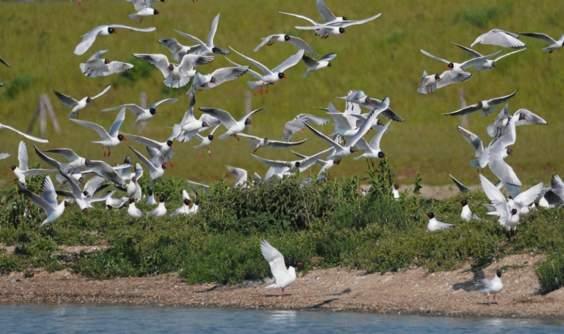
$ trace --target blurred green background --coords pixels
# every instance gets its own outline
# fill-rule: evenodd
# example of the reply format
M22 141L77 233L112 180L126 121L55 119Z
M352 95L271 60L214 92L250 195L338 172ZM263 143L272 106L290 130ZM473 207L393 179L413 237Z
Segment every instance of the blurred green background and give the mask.
M453 60L463 60L467 56L450 42L470 44L477 35L495 27L516 31L540 31L559 37L564 31L564 0L527 1L506 0L502 1L480 0L467 1L393 0L327 0L328 5L339 15L360 19L382 11L382 18L365 25L351 28L344 35L322 40L309 33L293 29L301 20L281 15L277 11L290 11L318 18L314 0L204 0L194 3L188 0L169 0L155 4L162 14L136 23L126 16L134 10L125 0L82 0L79 5L72 1L51 1L25 3L3 1L0 5L0 55L13 64L11 68L0 67L0 78L6 85L0 89L0 121L25 130L36 109L40 94L48 92L64 132L57 136L50 127L47 134L51 142L43 147L69 146L91 158L102 158L102 148L89 142L96 139L95 133L70 123L66 118L68 112L52 94L55 89L76 97L95 94L106 85L113 84L113 89L79 116L109 126L116 113L100 113L99 109L123 103L139 102L140 92L146 92L149 102L168 96L178 96L180 102L164 108L145 128L141 134L164 141L172 125L180 120L187 107L185 89L174 91L163 88L161 73L151 67L141 65L128 77L86 78L79 72L79 64L97 50L109 49L108 58L130 62L133 52L169 54L158 43L158 38L173 37L186 44L191 44L175 33L175 28L205 38L214 14L222 13L216 44L223 47L231 46L273 67L295 51L291 45L279 44L266 48L255 54L252 50L264 35L288 32L306 39L320 54L336 52L338 56L332 67L304 78L305 67L302 63L287 73L289 78L271 88L267 95L253 95L253 107L263 106L266 110L255 117L250 133L272 138L281 136L283 124L299 113L324 114L318 109L333 101L342 110L343 102L335 98L352 89L361 89L370 95L378 97L390 96L394 110L407 120L403 123L394 123L382 141L383 147L400 183L412 183L418 172L427 184L447 184L449 172L469 183L477 183L477 171L468 166L474 152L455 129L460 120L440 115L459 108L459 89L463 88L469 103L519 90L510 103L511 111L524 106L548 120L548 127L532 126L519 128L514 153L508 160L525 183L544 181L553 173L564 174L564 121L562 115L562 96L564 85L564 51L549 55L542 52L543 42L524 38L529 48L526 52L504 59L494 71L474 73L473 78L462 85L451 86L427 96L417 95L416 90L422 70L432 73L444 70L444 66L420 54L420 48ZM212 154L192 148L198 143L175 144L175 168L168 170L167 174L198 180L209 181L224 178L226 164L263 172L267 169L249 156L249 148L244 141L229 140L212 144ZM198 106L215 106L242 116L247 77L198 94ZM155 33L119 32L112 36L99 38L86 55L77 58L72 52L82 35L97 25L111 23L158 27ZM0 162L2 179L10 177L8 167L15 163L18 137L3 131L0 152L10 152L14 157ZM366 172L366 162L348 159L331 171L331 176L358 175ZM469 120L469 128L486 140L485 127L496 115L485 117L475 114ZM298 136L311 138L299 151L313 154L325 144L305 131ZM275 159L293 158L290 152L263 150L259 155ZM130 152L125 144L113 150L112 162L120 161ZM200 68L206 73L229 63L219 56L214 63ZM136 132L132 115L128 114L122 132ZM493 47L477 46L484 54L493 51ZM31 153L32 164L39 160ZM234 60L244 63L238 56L232 55Z

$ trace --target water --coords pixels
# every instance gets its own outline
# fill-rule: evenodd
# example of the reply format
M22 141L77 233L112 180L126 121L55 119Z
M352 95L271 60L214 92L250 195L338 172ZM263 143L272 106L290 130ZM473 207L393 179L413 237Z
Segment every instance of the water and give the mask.
M369 314L288 311L261 311L205 309L144 307L118 306L79 306L75 305L59 306L37 305L0 305L0 333L18 334L23 333L37 334L58 333L66 334L75 333L212 333L281 333L288 334L311 333L415 333L419 334L498 333L543 333L564 333L564 323L531 320L503 319L466 319L410 316L384 316Z

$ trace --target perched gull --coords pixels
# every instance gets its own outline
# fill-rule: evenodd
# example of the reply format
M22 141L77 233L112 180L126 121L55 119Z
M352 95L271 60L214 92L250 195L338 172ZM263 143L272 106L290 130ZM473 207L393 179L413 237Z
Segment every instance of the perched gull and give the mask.
M173 212L170 214L173 216L185 215L189 215L195 213L193 208L195 206L186 190L182 190L182 198L183 200L182 205Z
M275 283L267 286L266 288L280 288L282 293L283 294L286 287L293 283L296 279L296 275L295 268L291 266L287 268L284 260L284 256L266 240L262 240L260 244L261 252L266 261L268 262L271 270L272 275L274 278Z
M392 187L392 196L394 200L399 200L401 198L399 190L399 185L397 184L393 184Z
M155 217L162 217L166 215L167 211L164 200L164 198L160 197L162 198L159 198L157 207L150 212L149 215Z
M443 230L448 229L454 227L454 225L441 222L435 217L434 213L431 212L427 214L428 218L429 218L427 226L427 230L430 232L434 232Z
M228 173L235 177L235 181L233 185L233 187L243 187L243 188L247 186L248 177L248 173L246 169L230 166L226 166Z
M128 215L134 218L139 218L143 217L143 213L140 209L136 207L136 204L134 199L130 199L129 202L129 204L127 210Z
M66 107L71 109L69 116L69 118L76 118L81 110L87 107L90 103L106 94L111 88L111 85L107 85L102 91L97 94L93 96L86 96L78 100L70 96L64 94L54 90L54 93L57 97Z
M460 215L461 219L464 221L469 222L473 220L479 220L478 216L472 212L466 199L465 199L461 201L462 209Z
M485 278L478 282L478 286L481 292L486 294L489 303L490 295L493 295L493 303L497 305L496 296L497 294L502 291L503 287L503 283L501 279L502 274L502 270L497 270L495 276L490 279Z
M521 48L526 47L524 43L518 39L520 35L499 29L496 28L478 36L470 46L471 48L478 44L497 46L508 48Z
M74 52L75 55L82 55L88 51L95 41L98 36L107 36L111 34L116 33L119 29L130 30L140 32L152 32L156 30L156 27L144 28L139 28L131 27L126 25L114 24L109 25L104 25L98 26L83 35L79 44L75 47Z

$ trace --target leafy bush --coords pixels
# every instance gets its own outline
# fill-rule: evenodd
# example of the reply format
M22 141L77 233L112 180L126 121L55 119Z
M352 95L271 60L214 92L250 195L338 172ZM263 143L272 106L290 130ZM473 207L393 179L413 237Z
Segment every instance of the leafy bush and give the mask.
M561 252L553 254L549 257L542 263L538 266L536 272L539 279L540 284L541 288L541 293L545 294L558 289L564 285L564 256Z
M26 74L20 74L13 80L8 83L4 92L4 97L10 100L15 99L19 94L28 89L31 85L33 80L32 77Z

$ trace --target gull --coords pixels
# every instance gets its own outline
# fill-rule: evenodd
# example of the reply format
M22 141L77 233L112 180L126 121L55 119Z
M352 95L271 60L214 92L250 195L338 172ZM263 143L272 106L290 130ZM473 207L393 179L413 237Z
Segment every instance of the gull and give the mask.
M543 199L546 201L545 206L552 207L556 207L564 205L564 183L561 178L557 175L553 175L551 179L551 185L549 189L545 193Z
M158 165L165 164L172 160L173 154L172 145L173 147L173 137L168 138L166 141L162 142L157 141L149 138L137 135L125 134L131 140L139 143L145 145L150 153L151 159L154 165Z
M275 43L287 43L291 44L297 48L303 50L307 54L313 54L314 51L309 44L302 39L298 37L292 35L286 34L271 34L271 35L261 38L261 42L255 47L254 52L258 52L262 47L267 46L271 46Z
M344 112L342 113L337 110L333 103L330 103L326 110L328 115L333 119L334 127L334 131L333 136L338 135L344 137L349 137L354 136L358 129L357 122L359 121L358 115L354 115L349 113Z
M76 118L81 110L87 107L90 103L104 95L111 89L111 85L107 85L102 91L97 94L93 96L86 96L78 100L70 96L64 94L54 90L54 93L57 97L66 107L71 109L69 116L69 118Z
M347 21L347 18L343 16L339 17L338 17L329 9L324 0L316 0L316 6L319 13L324 23L337 22Z
M293 151L292 152L297 156L301 158L300 165L298 169L300 172L304 172L316 163L321 166L320 170L318 173L318 179L321 179L322 176L327 174L329 169L335 166L340 164L341 159L326 159L328 160L321 159L321 156L329 152L333 149L331 148L324 150L319 152L313 155L309 156Z
M200 139L200 144L193 146L198 149L201 148L211 145L214 139L214 133L219 129L220 125L217 125L209 132L207 136L203 136L198 133L196 134L196 138Z
M173 212L171 214L172 216L185 215L189 215L193 213L193 209L194 205L187 191L186 190L182 190L182 197L183 201L182 205Z
M399 190L399 185L397 184L393 184L392 187L392 196L394 200L399 200L401 197Z
M212 116L207 114L203 114L198 120L194 114L194 107L196 102L194 94L190 94L188 110L184 114L182 119L180 123L175 125L173 131L178 133L178 136L176 136L176 140L182 141L188 141L200 131L209 127L221 124L219 120Z
M245 74L249 71L249 66L235 66L233 67L225 67L214 70L212 73L204 74L197 72L194 77L191 88L192 91L212 89L224 83L237 79Z
M167 88L181 88L187 85L196 73L195 66L210 63L215 58L212 56L206 56L191 54L185 55L179 64L170 63L166 55L160 54L149 54L133 53L134 57L147 61L158 69L165 78L163 82Z
M470 46L471 48L478 44L498 46L508 48L521 48L526 47L524 43L518 39L519 35L514 33L499 29L496 28L478 36Z
M159 199L157 207L150 212L149 215L155 217L162 217L166 215L167 211L164 200L165 199L161 197Z
M317 71L331 66L331 62L337 57L336 53L330 53L323 56L323 57L318 60L313 59L313 58L306 55L305 54L302 58L307 67L307 69L305 73L305 76L309 75L310 72Z
M7 67L10 67L10 65L6 60L1 57L0 58L0 63Z
M212 21L209 34L206 42L193 35L183 32L177 30L176 32L183 36L192 40L200 44L192 48L191 52L202 55L216 54L227 55L229 54L229 50L226 50L215 45L214 40L218 27L220 18L220 14L217 14Z
M152 189L149 189L147 198L146 199L146 204L152 206L158 205L157 204L157 203L154 193Z
M292 161L273 160L267 159L251 154L252 157L256 159L269 166L269 168L262 179L263 181L267 181L273 178L281 179L286 176L290 175L292 172L300 167L300 160Z
M219 120L224 127L228 130L218 138L223 140L229 136L233 136L237 137L237 135L244 131L247 126L251 124L251 117L256 113L262 110L264 108L258 108L248 113L244 116L238 121L234 119L232 115L228 112L224 110L220 109L205 107L200 107L200 111L204 113L208 114Z
M237 188L238 187L243 187L243 188L247 186L248 176L248 172L244 169L236 167L230 166L226 166L228 173L235 177L235 182L233 186L233 187Z
M466 199L465 199L461 201L462 209L460 215L461 219L464 221L469 222L473 220L479 220L478 216L472 212Z
M300 50L285 60L280 64L274 68L270 69L260 62L250 57L249 57L230 47L230 49L259 69L260 73L253 70L249 69L250 74L258 80L249 82L249 86L252 90L263 86L272 85L282 79L287 78L285 71L295 66L301 61L304 54L304 50Z
M498 188L485 177L481 174L479 175L482 188L486 196L492 204L494 211L488 213L488 215L494 215L499 217L498 222L508 231L514 231L519 223L519 212L517 208L511 206L509 202Z
M444 58L439 57L432 54L426 50L420 49L420 52L424 55L428 57L443 63L447 64L448 69L462 73L468 73L467 70L476 66L481 66L488 61L488 56L474 57L461 63L453 62Z
M0 160L4 160L10 157L10 154L6 153L4 153L0 152Z
M97 175L102 177L111 182L118 188L122 190L126 190L126 183L123 178L119 175L113 167L104 161L100 160L93 160L85 159L85 167L90 171Z
M378 115L389 108L389 104L390 100L386 97L383 102L383 105L379 108L372 110L368 117L364 120L362 125L357 131L344 146L329 137L306 123L306 126L316 135L330 144L333 148L333 150L329 157L330 158L341 158L351 154L356 151L356 147L358 143L370 129L374 123Z
M455 111L443 114L443 115L454 116L460 116L472 113L476 111L482 111L483 115L487 115L494 111L492 107L500 104L505 103L510 99L517 94L517 90L515 90L509 94L504 96L496 97L480 101L474 104L468 105L462 108Z
M5 129L6 129L15 133L29 140L39 143L48 143L47 139L40 138L32 136L14 128L14 127L1 123L0 124L0 130Z
M62 170L69 174L74 174L79 173L87 169L86 164L86 158L79 156L76 152L71 149L67 148L56 148L52 149L45 150L45 152L59 154L63 156L67 161L67 163L62 163Z
M456 186L458 190L462 193L466 193L470 192L470 188L463 183L455 177L453 175L449 174L449 176L453 182Z
M167 168L167 164L163 163L159 165L155 164L155 162L150 160L141 153L132 147L130 146L128 147L131 149L141 162L143 164L148 168L150 179L153 181L159 178L164 175L165 169Z
M119 145L122 141L126 140L125 136L118 132L119 131L125 119L125 109L122 109L118 114L115 119L108 131L100 125L93 122L75 119L71 119L71 121L79 125L95 131L101 139L93 142L93 143L103 145L105 149L104 156L110 156L111 152L110 147Z
M51 223L58 219L64 212L65 208L65 202L64 200L59 203L57 201L57 195L53 184L50 177L48 175L43 182L42 192L40 196L36 194L27 189L25 185L18 183L19 190L25 195L31 199L35 204L42 208L47 216L42 222L40 226L43 226Z
M360 150L364 152L363 154L355 158L355 160L366 158L380 159L385 157L385 153L381 150L380 145L383 136L388 129L392 122L391 120L384 125L376 124L376 133L370 142L367 142L363 137L358 141L357 146Z
M134 199L130 199L129 202L129 204L127 210L128 215L134 218L139 218L143 217L143 213L140 209L136 207L136 204Z
M428 232L435 232L448 229L454 227L454 225L441 222L435 217L434 213L431 212L427 214L427 215L429 219L428 221L427 228Z
M52 172L55 170L41 169L30 169L28 162L29 161L28 156L27 148L24 142L20 140L18 148L18 165L11 168L19 183L26 185L26 177L41 175Z
M109 50L100 50L90 57L86 62L79 65L81 72L87 77L95 78L96 77L104 77L109 76L115 74L119 74L124 72L134 67L134 65L125 62L117 61L112 61L102 56Z
M105 204L107 209L119 209L123 207L129 202L129 198L128 197L114 198L113 195L114 191L110 192L106 195L106 197Z
M134 176L131 178L127 184L126 189L127 197L135 200L135 202L139 202L142 198L142 188L140 184L139 185L139 181L143 175L144 171L142 167L139 163L136 163Z
M364 24L374 20L378 18L383 14L379 13L365 19L357 20L344 20L322 23L316 21L306 16L298 14L286 12L280 12L282 14L299 18L308 22L312 25L308 26L295 26L296 29L301 30L313 30L317 36L323 38L327 38L332 35L337 35L344 34L347 28L351 26Z
M262 240L260 244L261 252L264 258L269 264L275 283L267 286L266 288L280 288L282 293L283 294L286 287L293 283L296 279L296 275L295 268L291 266L287 268L284 260L284 256L266 240Z
M171 54L173 58L176 62L180 62L184 56L192 52L193 47L184 45L180 43L174 38L164 38L159 40L159 43L168 49Z
M136 12L129 15L129 18L134 19L141 19L142 17L149 16L158 15L159 11L153 8L153 0L126 0L129 2L133 4ZM161 0L159 1L163 2L166 0Z
M365 108L370 111L377 109L383 109L383 115L390 119L398 122L402 122L403 120L400 116L393 112L390 106L390 101L386 99L382 100L368 96L364 91L360 90L350 90L346 96L340 97L340 99L344 99L345 101L353 104L357 104Z
M249 144L250 143L254 154L261 148L266 147L277 148L282 149L303 144L308 140L306 139L294 142L275 140L264 138L259 137L243 133L239 133L238 136L249 140Z
M503 184L511 193L515 193L522 184L512 168L504 160L511 152L510 146L514 144L516 140L515 123L516 117L512 117L508 125L508 129L504 135L496 139L486 147L478 136L458 125L458 130L469 143L474 147L476 159L471 162L471 165L477 168L484 168L488 166L492 172Z
M543 40L549 44L547 47L543 48L543 51L550 53L557 50L564 48L564 35L563 35L557 40L548 35L544 33L534 32L523 32L518 34L522 35Z
M119 109L120 110L124 108L129 111L133 112L136 116L136 122L146 121L154 117L157 112L158 107L163 104L173 104L178 100L175 98L166 98L158 101L152 104L147 108L145 108L134 103L124 104L118 106L107 108L100 110L103 112L114 111Z
M289 121L285 124L283 132L283 136L284 140L289 141L293 136L295 134L305 128L305 122L313 124L317 126L321 126L325 125L328 121L327 119L316 116L309 114L302 113L298 115L293 119Z
M495 276L490 279L485 278L479 281L478 284L481 292L487 294L488 303L491 295L493 295L493 303L497 305L496 296L497 294L502 291L503 287L503 283L501 279L502 274L502 270L497 270Z
M507 128L507 126L513 115L517 116L517 121L515 122L515 126L532 125L546 125L548 122L541 117L531 111L527 109L521 108L516 111L511 115L508 110L507 104L499 113L495 121L487 126L487 132L490 137L496 138L502 135Z
M437 90L448 86L454 84L465 81L471 78L472 74L468 72L464 71L457 71L449 69L440 73L433 74L429 74L425 71L423 72L417 92L424 95L433 93Z
M137 28L125 25L115 24L105 25L98 26L83 35L79 44L75 47L74 52L75 55L82 55L86 53L94 43L98 36L108 36L111 34L115 33L120 29L137 31L138 32L152 32L156 30L156 27L142 28Z
M490 70L496 67L497 62L511 55L515 54L520 53L526 50L526 48L522 48L517 50L506 53L493 59L488 58L495 56L497 52L491 55L487 55L488 59L486 59L482 62L474 65L474 69L478 71ZM483 57L484 55L473 49L460 44L453 43L458 47L465 51L474 57Z

